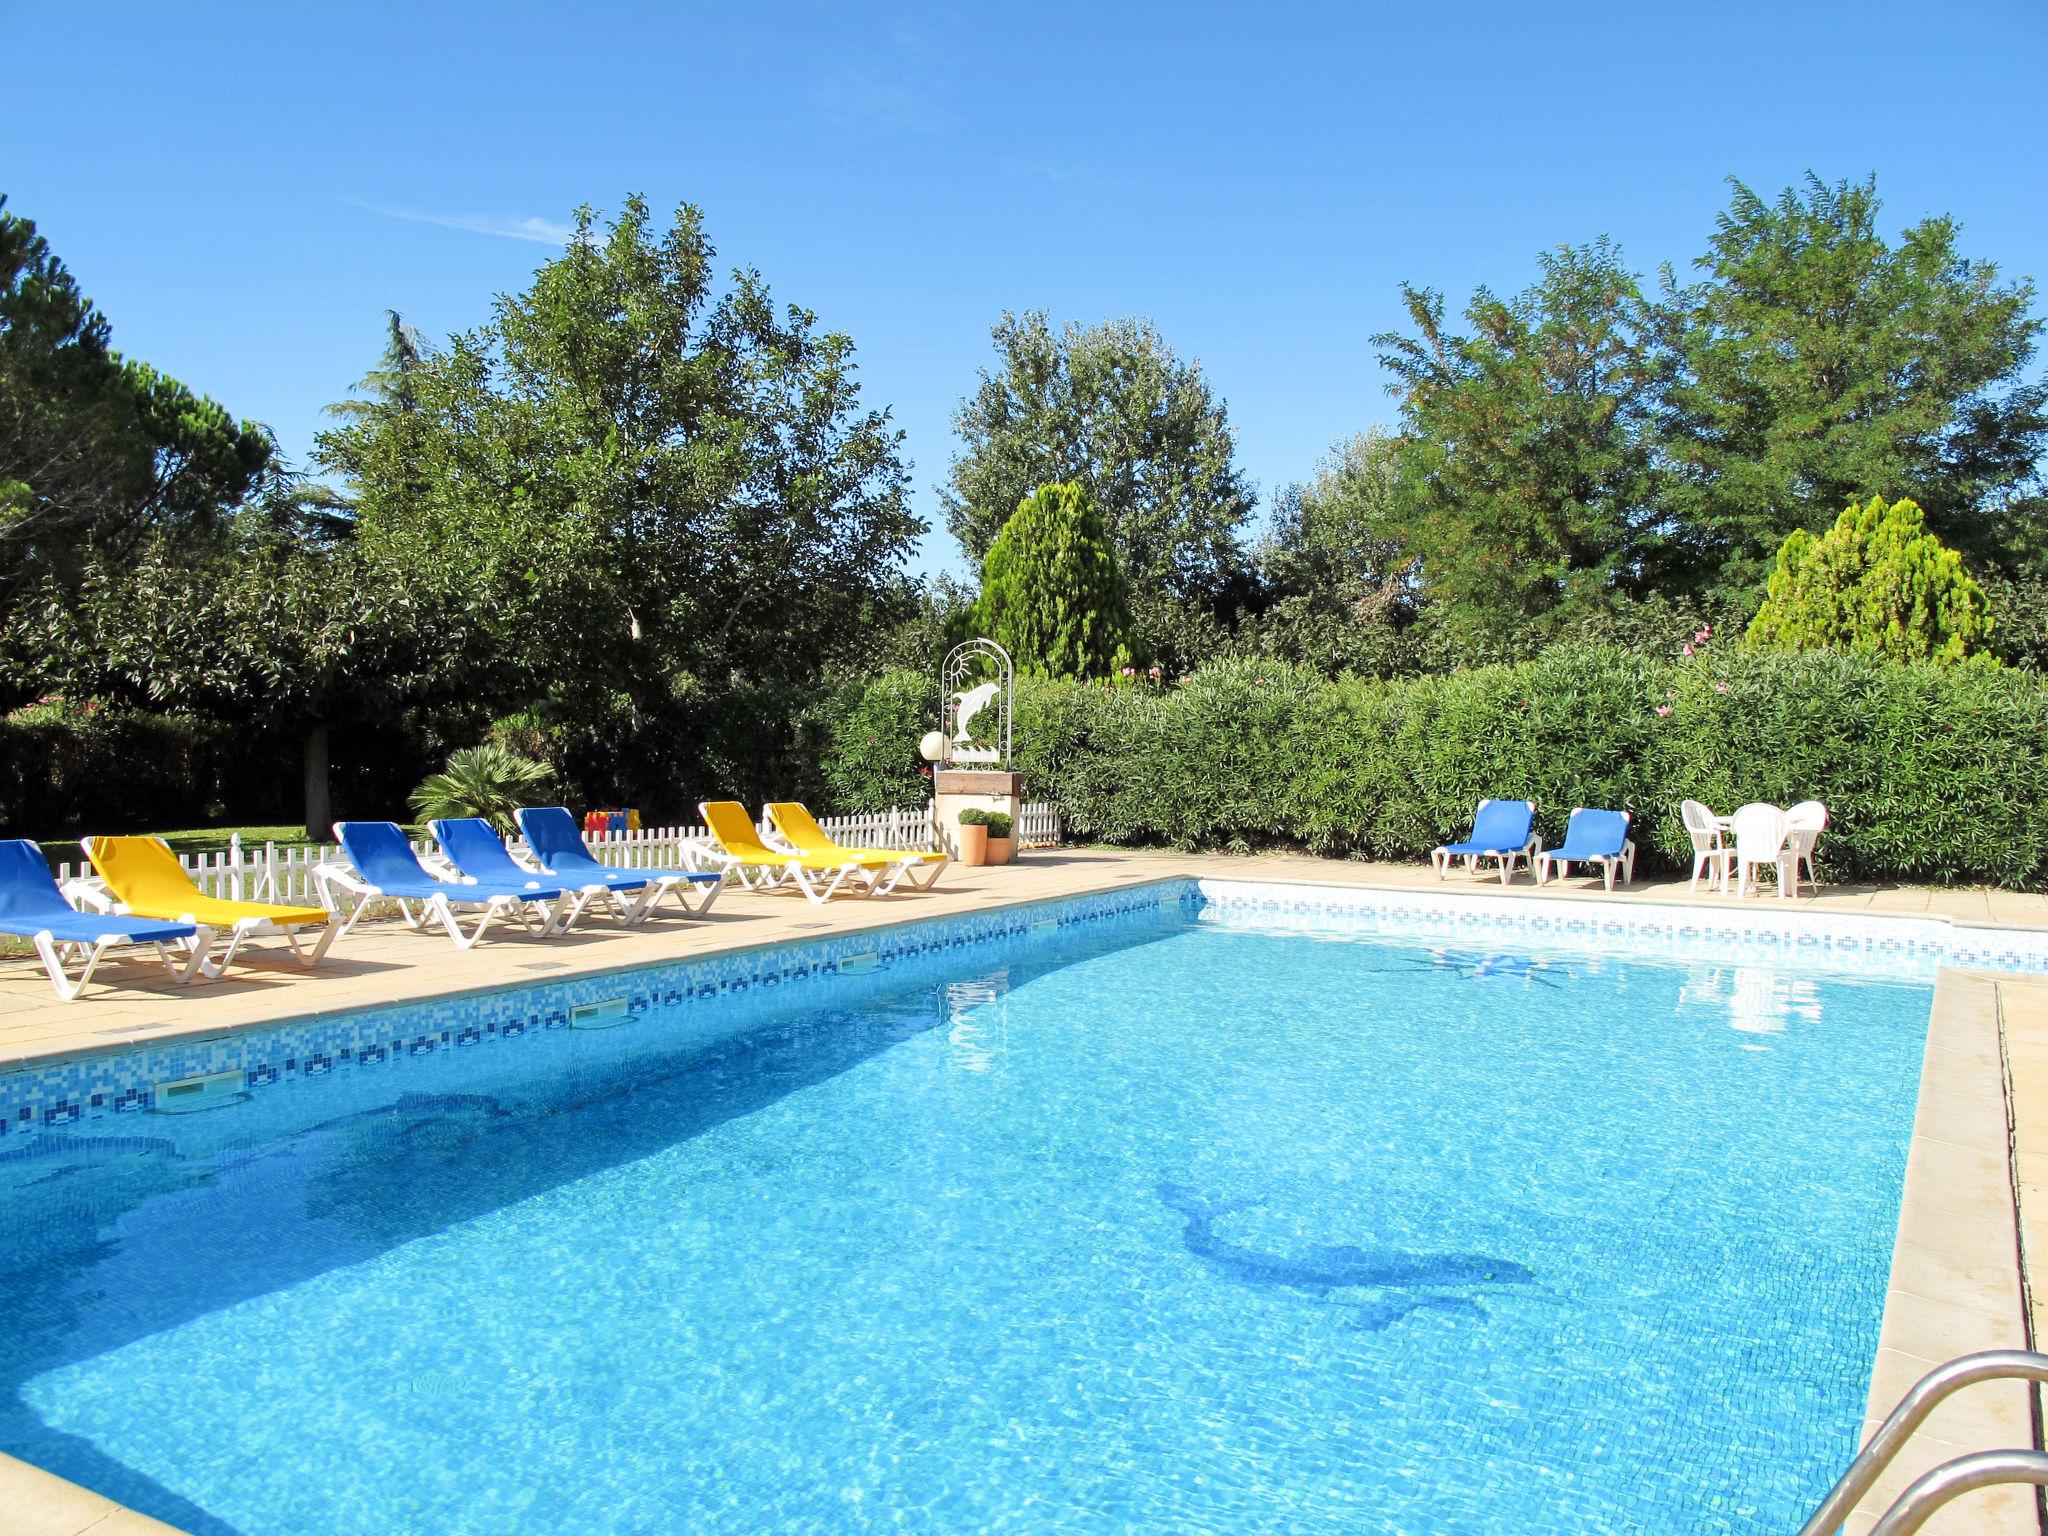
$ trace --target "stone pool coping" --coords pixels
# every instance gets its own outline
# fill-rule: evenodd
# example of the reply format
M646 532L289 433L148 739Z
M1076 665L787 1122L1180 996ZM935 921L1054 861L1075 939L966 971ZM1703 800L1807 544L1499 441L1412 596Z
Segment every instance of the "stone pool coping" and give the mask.
M196 1040L378 1006L486 992L1038 901L1128 888L1132 883L1193 878L1395 893L1443 893L1638 907L1675 903L1707 913L1737 906L1733 898L1687 893L1685 882L1646 882L1610 895L1577 881L1541 887L1435 879L1426 869L1306 858L1182 855L1102 850L1044 850L1002 870L951 870L938 892L816 907L790 896L728 890L708 923L665 920L648 930L490 943L465 953L394 923L357 929L325 975L252 967L242 978L184 991L157 980L61 1006L32 962L0 962L0 1071L164 1042ZM2031 1345L2029 1270L2047 1280L2048 1200L2048 979L1942 969L1937 982L1878 1354L1872 1372L1865 1436L1905 1389L1936 1362L1976 1349ZM1843 1529L1863 1536L1885 1503L1921 1469L1969 1450L2039 1445L2035 1399L2029 1388L1985 1385L1947 1403ZM1756 915L1781 911L1941 917L1962 928L2048 930L2048 897L2006 892L1836 887L1793 903L1753 899L1739 905ZM9 1536L144 1536L176 1529L0 1454L0 1505L10 1516ZM2005 1488L1968 1495L1925 1530L2042 1536L2031 1491ZM118 967L108 975L124 982L147 973Z
M1862 1435L1865 1441L1900 1398L1923 1374L1955 1356L1983 1349L2034 1347L2021 1245L2022 1206L2012 1149L2015 1100L2009 1062L2006 995L2016 978L1944 968L1937 977L1879 1345L1873 1366ZM1945 1461L1976 1451L2038 1445L2034 1392L2021 1383L1985 1383L1953 1396L1937 1410L1843 1526L1846 1536L1864 1536L1891 1502L1918 1476ZM2008 1486L1978 1491L1956 1501L1922 1529L1951 1536L2040 1536L2035 1490ZM2048 1090L2028 1106L2035 1136L2048 1131Z

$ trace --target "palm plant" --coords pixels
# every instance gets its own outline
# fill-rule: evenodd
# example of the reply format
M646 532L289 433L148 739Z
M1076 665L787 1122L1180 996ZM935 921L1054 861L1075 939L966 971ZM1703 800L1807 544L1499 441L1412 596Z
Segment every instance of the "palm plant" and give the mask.
M418 821L472 816L485 818L503 836L514 831L514 809L531 803L552 784L553 772L546 764L528 758L499 742L490 741L451 753L443 771L427 776L408 798Z

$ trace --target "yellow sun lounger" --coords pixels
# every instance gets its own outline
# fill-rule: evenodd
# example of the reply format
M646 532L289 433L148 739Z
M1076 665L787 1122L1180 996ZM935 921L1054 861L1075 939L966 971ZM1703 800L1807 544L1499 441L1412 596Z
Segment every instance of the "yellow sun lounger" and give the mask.
M226 968L245 939L282 936L296 960L308 968L318 963L338 932L337 919L323 908L224 899L207 895L195 885L165 842L149 835L83 838L81 844L120 910L137 916L203 924L228 937L225 951L202 966L202 975L217 976ZM310 950L302 948L301 930L317 926L322 930Z
M772 802L767 806L768 818L778 836L797 852L842 858L882 872L874 892L885 895L907 878L914 889L930 890L950 860L949 854L937 849L893 849L858 847L833 841L803 804L796 802ZM917 871L929 871L922 880L917 878Z
M862 896L872 895L882 873L860 858L849 858L840 853L809 853L773 848L763 841L745 807L734 801L700 802L700 811L722 857L743 882L757 889L771 889L786 880L794 883L810 901L822 903L851 880L850 889Z

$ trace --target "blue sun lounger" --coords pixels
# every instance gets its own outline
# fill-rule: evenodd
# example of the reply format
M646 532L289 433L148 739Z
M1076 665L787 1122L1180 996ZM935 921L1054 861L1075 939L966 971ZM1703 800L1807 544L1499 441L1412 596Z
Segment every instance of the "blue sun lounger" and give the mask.
M572 925L593 897L602 897L628 910L615 893L621 891L643 891L648 883L645 878L623 875L618 880L582 880L565 875L539 874L518 864L497 832L483 818L447 818L428 823L446 858L462 875L493 885L538 882L562 887L568 904L559 917L558 928L564 931Z
M1537 852L1533 867L1539 884L1547 880L1550 866L1556 864L1560 877L1568 877L1572 862L1590 862L1603 866L1606 890L1613 890L1617 867L1621 868L1623 884L1632 883L1635 846L1628 836L1631 813L1580 807L1571 812L1564 844L1556 849Z
M107 949L122 944L153 944L174 981L182 986L203 973L214 930L204 925L78 911L62 895L39 846L31 840L0 840L0 932L30 939L60 999L67 1002L78 998ZM67 950L84 961L75 981L68 975L62 954ZM172 960L173 945L187 951L183 966Z
M1479 802L1470 837L1464 842L1440 846L1433 851L1432 860L1440 879L1447 876L1453 859L1464 857L1469 872L1476 872L1480 858L1493 858L1499 862L1502 885L1510 883L1518 859L1535 857L1542 849L1541 839L1533 830L1534 807L1530 801L1483 799Z
M315 870L324 906L347 917L339 932L345 935L373 899L387 898L396 902L407 925L420 929L437 921L459 949L472 947L495 919L506 918L529 930L528 909L540 915L543 936L558 931L558 918L548 905L564 896L560 885L522 872L518 881L446 880L435 877L422 865L401 828L390 822L337 822L333 828L350 866L324 865ZM476 927L465 935L454 912L457 907L482 908Z
M562 806L519 808L514 816L540 867L565 883L611 885L614 890L645 888L642 898L622 912L624 922L644 922L665 895L673 894L685 916L704 916L725 885L725 873L663 868L624 870L601 864L584 842L572 813ZM701 900L692 907L690 893L702 891Z

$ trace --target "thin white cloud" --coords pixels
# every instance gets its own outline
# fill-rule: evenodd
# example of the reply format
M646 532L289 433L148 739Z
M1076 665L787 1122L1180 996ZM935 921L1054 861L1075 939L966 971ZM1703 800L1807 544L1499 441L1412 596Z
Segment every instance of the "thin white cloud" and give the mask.
M868 127L914 135L945 132L952 124L952 115L939 99L938 88L892 77L875 70L845 69L813 89L812 100L828 121L842 127Z
M516 218L464 213L436 213L358 202L358 206L381 216L460 230L466 232L560 247L566 245L574 231L574 226L537 217Z

